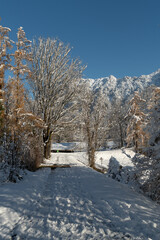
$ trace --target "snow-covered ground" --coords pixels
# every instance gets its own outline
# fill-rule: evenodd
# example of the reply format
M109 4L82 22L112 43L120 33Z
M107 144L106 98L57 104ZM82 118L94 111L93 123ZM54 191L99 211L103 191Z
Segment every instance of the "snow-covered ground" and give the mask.
M132 164L131 158L136 154L130 149L113 149L115 150L101 151L96 153L96 164L103 167L108 168L109 163L111 156L115 158L119 163L121 165L124 167L128 166L129 167L133 167L133 162Z
M15 184L11 183L0 184L0 240L17 239L39 240L66 239L98 239L115 240L113 239L152 240L160 240L160 206L146 197L128 188L128 186L117 182L108 177L93 170L82 163L87 158L83 153L55 153L50 160L46 161L51 163L70 164L71 168L57 168L53 170L46 168L41 169L34 173L28 173L23 180ZM121 160L121 164L129 165L129 161L130 157L133 152L124 150L114 150L107 154L104 152L97 154L97 160L103 158L105 167L111 156ZM128 157L128 163L124 160Z
M85 142L68 142L66 143L53 143L51 147L51 150L57 150L61 151L62 149L62 151L66 150L79 151L86 149L86 145Z
M116 158L120 165L124 166L128 166L133 167L133 162L132 164L131 158L136 154L130 149L116 149L112 150L102 151L96 152L96 165L97 167L108 168L111 156L115 158ZM82 163L85 165L88 165L87 154L84 152L76 152L74 153L53 153L51 159L47 160L45 160L45 165L48 164L48 165L55 164L66 164L77 165L77 162L75 162L75 159L78 160L79 164ZM57 148L59 149L61 148L61 144L57 144Z

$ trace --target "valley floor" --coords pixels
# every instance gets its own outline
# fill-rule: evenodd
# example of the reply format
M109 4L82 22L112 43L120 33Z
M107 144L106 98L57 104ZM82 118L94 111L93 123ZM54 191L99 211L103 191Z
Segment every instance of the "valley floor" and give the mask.
M70 159L71 168L57 168L53 170L49 168L41 169L34 173L28 173L22 181L16 184L8 183L0 186L0 240L6 240L10 239L14 240L19 239L37 240L68 239L83 240L90 239L105 240L123 239L127 240L131 239L148 240L160 240L160 206L146 197L128 188L128 186L117 182L104 175L97 172L84 165L77 160L78 156L75 152L75 155L63 154L53 155L52 162L59 162Z

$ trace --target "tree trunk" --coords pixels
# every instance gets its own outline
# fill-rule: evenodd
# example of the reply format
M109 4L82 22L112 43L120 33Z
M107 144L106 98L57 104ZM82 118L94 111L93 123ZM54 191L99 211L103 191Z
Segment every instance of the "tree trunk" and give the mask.
M135 152L138 153L138 137L137 133L135 133L134 142Z
M93 168L95 167L95 149L91 148L88 152L89 166Z
M122 148L124 144L123 139L123 132L121 124L119 124L120 136L120 147Z
M44 156L47 160L48 159L51 157L51 140L49 141L46 143L45 142L44 149Z
M52 136L52 132L49 127L48 128L44 130L43 135L44 150L44 156L47 160L48 159L51 157L51 150Z

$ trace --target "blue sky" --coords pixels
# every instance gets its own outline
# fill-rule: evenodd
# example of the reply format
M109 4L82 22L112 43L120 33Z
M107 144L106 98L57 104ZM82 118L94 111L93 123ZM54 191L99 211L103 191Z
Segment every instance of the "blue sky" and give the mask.
M23 25L27 37L31 40L35 37L49 37L53 38L57 37L64 42L70 44L73 48L72 53L72 57L79 57L83 64L87 64L87 68L84 73L84 77L97 78L113 75L118 78L126 75L133 76L138 76L144 74L149 74L160 68L160 0L1 0L0 5L0 9L1 25L12 28L11 38L15 41L17 28Z

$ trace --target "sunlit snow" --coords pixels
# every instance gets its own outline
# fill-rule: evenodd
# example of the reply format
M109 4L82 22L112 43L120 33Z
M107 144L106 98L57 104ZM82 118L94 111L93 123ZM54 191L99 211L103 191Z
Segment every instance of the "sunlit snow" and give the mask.
M10 183L0 185L0 239L4 240L11 239L27 239L32 240L37 239L78 239L82 240L89 239L119 239L160 240L160 206L146 197L128 188L128 186L117 182L106 176L93 170L82 163L87 161L86 155L82 152L77 152L73 153L53 153L51 159L46 161L47 164L53 164L58 163L65 164L69 164L71 168L57 168L53 170L47 167L39 170L34 173L28 173L23 180L16 184ZM122 150L115 150L97 153L97 162L99 165L99 159L103 157L105 166L107 166L108 159L113 156L120 160L122 164L131 165L130 156L134 154L131 150Z

